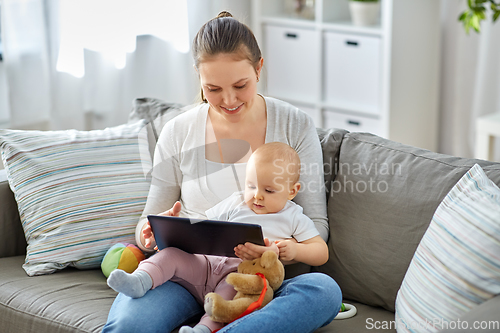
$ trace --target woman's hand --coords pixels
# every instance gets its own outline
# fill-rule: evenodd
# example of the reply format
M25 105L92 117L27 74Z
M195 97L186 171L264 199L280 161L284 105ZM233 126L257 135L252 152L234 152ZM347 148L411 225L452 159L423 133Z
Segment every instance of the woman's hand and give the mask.
M172 208L164 212L159 214L159 215L168 216L179 216L180 212L182 207L180 202L178 201L176 201L172 207Z
M142 230L142 236L143 244L147 249L154 247L156 248L156 244L154 236L149 222L146 222ZM179 214L181 210L181 204L178 200L172 207L172 208L164 212L159 214L159 215L170 216L179 216Z
M152 247L156 243L155 240L154 235L151 228L149 221L147 222L146 222L142 230L142 234L143 242L144 246L148 249Z
M248 242L244 244L241 244L234 248L236 256L243 260L252 260L261 257L263 253L270 250L274 252L279 255L279 250L277 246L274 242L269 241L269 238L264 238L265 246L258 245Z

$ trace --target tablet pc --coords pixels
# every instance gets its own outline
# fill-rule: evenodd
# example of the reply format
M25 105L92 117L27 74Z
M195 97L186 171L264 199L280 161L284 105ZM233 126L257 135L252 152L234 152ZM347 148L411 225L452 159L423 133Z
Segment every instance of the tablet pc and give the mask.
M235 258L234 249L237 245L249 242L260 245L265 245L260 225L235 222L193 219L178 217L155 215L148 215L148 219L153 231L158 249L161 250L167 247L175 247L189 253L226 256Z

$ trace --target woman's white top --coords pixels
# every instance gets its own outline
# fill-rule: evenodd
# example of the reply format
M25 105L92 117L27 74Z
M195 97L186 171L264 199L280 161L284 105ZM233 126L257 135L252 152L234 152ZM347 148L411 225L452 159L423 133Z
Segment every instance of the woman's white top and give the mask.
M243 191L245 182L246 167L247 163L233 163L231 164L215 162L205 159L207 174L207 183L209 190L215 194L221 201L228 197L233 193Z
M152 175L152 183L145 208L136 229L136 239L138 246L147 251L140 243L140 233L148 214L158 214L170 209L177 200L181 201L182 207L180 216L195 218L206 218L205 211L213 207L222 200L209 186L207 178L207 165L205 155L205 141L209 104L201 104L170 120L164 127L159 137L155 150ZM288 103L269 97L264 97L266 105L267 124L265 142L282 142L288 144L297 151L301 160L301 170L300 181L303 186L293 201L302 207L305 213L314 223L322 238L326 241L328 237L328 226L323 168L323 156L317 132L311 117L302 111ZM227 190L228 196L235 191Z

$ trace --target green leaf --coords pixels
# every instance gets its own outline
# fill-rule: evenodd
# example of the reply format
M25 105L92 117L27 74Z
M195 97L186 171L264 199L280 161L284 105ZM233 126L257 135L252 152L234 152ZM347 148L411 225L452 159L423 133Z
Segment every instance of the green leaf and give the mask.
M493 16L493 22L497 22L496 21L500 15L500 11L496 11Z
M497 3L497 0L467 0L467 5L468 9L464 10L459 16L457 20L462 22L465 31L467 35L472 27L476 32L480 33L481 29L481 21L487 19L487 10L492 10L492 21L496 22L500 16L500 2ZM488 3L490 4L489 9L487 9L486 4Z
M478 17L479 16L473 15L470 21L470 24L472 28L474 28L475 31L479 33L480 31L480 21Z
M484 6L476 6L472 8L472 11L476 14L484 13L486 9Z
M463 26L467 35L469 34L470 26L470 16L467 10L462 16L463 16L462 19Z

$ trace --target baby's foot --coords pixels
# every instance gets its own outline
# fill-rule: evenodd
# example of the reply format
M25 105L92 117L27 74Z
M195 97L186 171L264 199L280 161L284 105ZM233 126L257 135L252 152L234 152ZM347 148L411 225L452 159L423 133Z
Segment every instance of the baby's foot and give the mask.
M179 331L179 333L211 333L211 329L204 325L199 324L194 327L186 326L181 327Z
M119 269L115 269L117 270L112 271L110 275L107 280L107 285L114 290L127 296L134 298L139 298L145 295L146 292L152 288L153 281L147 272L138 270L131 274Z

